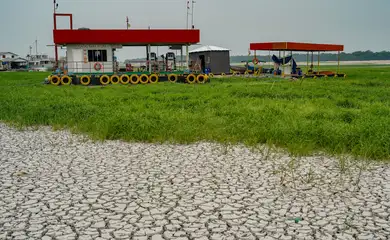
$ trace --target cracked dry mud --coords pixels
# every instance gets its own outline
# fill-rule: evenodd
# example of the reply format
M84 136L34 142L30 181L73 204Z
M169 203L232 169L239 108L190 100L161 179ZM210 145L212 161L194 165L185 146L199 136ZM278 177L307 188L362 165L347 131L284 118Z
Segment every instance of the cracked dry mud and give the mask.
M255 152L241 146L225 147L217 144L203 143L191 145L168 145L124 143L119 141L92 142L66 132L54 132L47 128L36 130L18 131L0 124L0 239L178 239L337 239L390 239L390 167L382 163L370 163L328 158L324 156L293 158L284 153L271 152L266 147Z

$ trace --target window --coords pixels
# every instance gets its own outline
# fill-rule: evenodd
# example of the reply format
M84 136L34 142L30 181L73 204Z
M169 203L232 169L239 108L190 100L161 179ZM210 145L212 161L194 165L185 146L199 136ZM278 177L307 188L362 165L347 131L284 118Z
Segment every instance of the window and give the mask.
M88 61L91 62L107 62L107 50L88 50Z

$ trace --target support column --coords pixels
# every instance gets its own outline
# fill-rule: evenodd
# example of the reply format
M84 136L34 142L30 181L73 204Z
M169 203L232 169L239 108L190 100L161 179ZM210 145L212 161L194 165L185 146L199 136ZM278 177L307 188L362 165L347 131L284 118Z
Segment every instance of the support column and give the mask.
M271 51L269 51L269 68L271 68L272 67L271 62Z
M187 71L189 68L189 47L190 46L186 45L186 65Z
M182 71L183 69L183 46L181 46L181 60L180 67Z
M306 74L308 74L309 68L309 52L307 52L307 59L306 59L307 61L307 65Z
M318 52L318 65L317 74L319 74L320 70L320 52Z
M148 66L148 61L150 61L149 51L149 47L147 44L146 49L146 60L145 64L146 70L148 69L149 65Z
M55 45L55 63L56 69L54 69L55 71L58 67L58 47L56 43ZM67 59L66 60L67 62Z
M149 65L149 73L152 73L152 69L151 56L151 46L149 43L148 47L148 51Z
M314 68L314 53L312 50L312 52L311 56L312 54L311 59L311 64L310 68L313 72Z
M286 76L285 75L285 65L284 67L285 63L285 51L283 51L283 58L282 65L283 63L282 70L283 68L282 77Z
M291 74L293 74L293 68L292 70L293 66L293 53L294 52L290 51L291 58L290 62L291 70ZM296 74L295 72L294 74Z
M337 74L339 74L340 70L340 51L338 51L338 65Z

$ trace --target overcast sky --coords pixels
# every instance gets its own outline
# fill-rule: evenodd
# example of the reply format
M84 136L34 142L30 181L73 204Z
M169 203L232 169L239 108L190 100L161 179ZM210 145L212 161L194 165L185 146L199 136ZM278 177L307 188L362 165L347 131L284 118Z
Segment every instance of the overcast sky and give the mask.
M196 0L194 19L195 27L201 29L201 45L214 45L231 49L231 55L247 54L249 42L278 41L298 41L320 43L331 43L344 44L346 52L361 50L371 50L375 51L390 50L390 29L389 25L390 7L390 0L239 0ZM74 27L105 28L113 28L118 29L126 27L125 19L128 15L133 28L186 28L186 0L56 0L59 4L58 12L74 13ZM45 46L52 43L52 33L53 23L52 18L53 0L0 0L0 20L1 24L0 51L11 51L24 56L28 53L30 45L38 38L38 51L54 56L54 49ZM118 53L120 61L128 58L143 57L146 51L142 48L128 48ZM64 19L59 22L61 28L69 27ZM160 56L167 49L159 48ZM190 49L197 47L193 45Z

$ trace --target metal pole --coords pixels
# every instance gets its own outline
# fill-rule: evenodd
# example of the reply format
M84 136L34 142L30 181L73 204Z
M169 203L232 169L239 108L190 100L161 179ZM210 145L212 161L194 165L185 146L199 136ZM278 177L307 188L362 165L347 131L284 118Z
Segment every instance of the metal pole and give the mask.
M56 19L56 0L53 0L53 16L54 30L58 29L57 28ZM55 65L57 69L58 67L58 48L57 44L54 44L55 52Z
M186 65L187 71L189 68L189 47L190 46L186 45Z
M271 51L269 51L269 66L271 69Z
M318 52L318 70L317 74L319 74L320 70L320 52Z
M148 61L150 61L149 56L149 49L147 44L146 49L146 62L145 65L147 71L148 69Z
M291 74L293 73L292 70L293 71L292 67L293 69L293 54L291 50L290 52L291 56L290 67L291 65Z
M286 76L285 75L285 65L284 67L285 63L285 51L283 51L283 59L282 64L283 62L283 69L282 67L283 70L282 77Z
M159 59L160 55L159 57L158 45L157 47L156 54L156 61L157 67L157 71L160 71L160 66Z
M189 22L188 24L189 19L188 21L189 9L189 0L187 0L187 9L186 24L186 29L188 29L188 26Z
M310 67L313 73L314 67L314 53L312 50L311 62L311 66Z
M151 46L149 43L148 47L148 51L149 65L149 73L152 73L151 64Z
M338 51L338 67L337 74L339 74L340 70L340 51Z
M183 70L183 46L181 46L181 62L180 67L181 65L181 70Z
M195 1L193 0L192 1L192 11L191 15L192 19L191 24L191 28L195 27L194 26L194 5Z
M308 74L309 68L309 52L307 52L307 65L306 74Z

